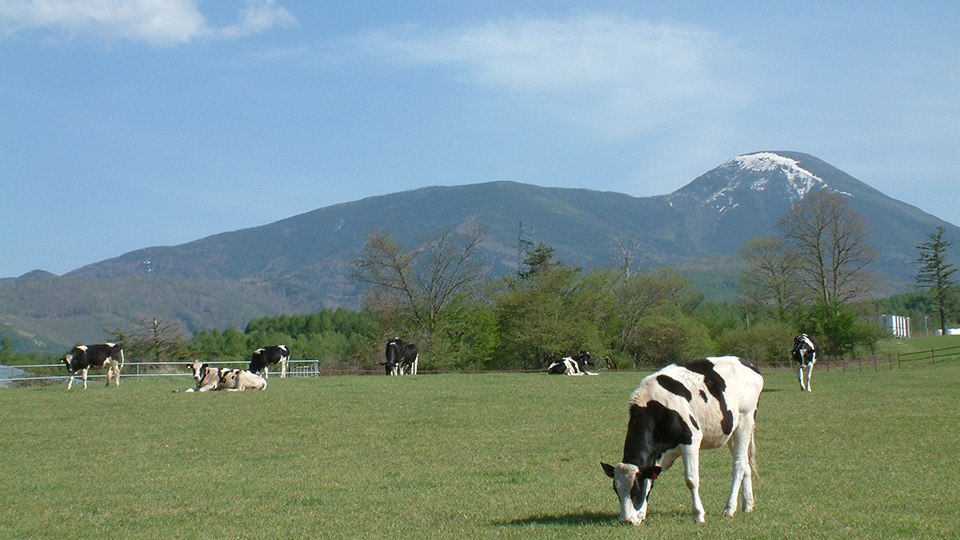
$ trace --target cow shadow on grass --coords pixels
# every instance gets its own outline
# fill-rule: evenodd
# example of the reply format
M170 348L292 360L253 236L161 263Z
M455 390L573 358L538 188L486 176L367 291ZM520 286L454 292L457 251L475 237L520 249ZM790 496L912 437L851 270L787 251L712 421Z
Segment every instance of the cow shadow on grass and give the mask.
M594 526L598 525L621 526L615 513L580 512L582 513L574 513L551 515L540 515L506 521L496 521L495 525L521 527L544 526ZM658 511L655 510L648 512L648 520L655 520L659 517L671 519L677 519L690 516L690 512L682 509L666 509Z
M585 512L575 513L552 515L539 515L506 521L500 521L496 522L497 525L508 526L517 526L521 527L539 525L593 525L615 521L616 516L607 513Z

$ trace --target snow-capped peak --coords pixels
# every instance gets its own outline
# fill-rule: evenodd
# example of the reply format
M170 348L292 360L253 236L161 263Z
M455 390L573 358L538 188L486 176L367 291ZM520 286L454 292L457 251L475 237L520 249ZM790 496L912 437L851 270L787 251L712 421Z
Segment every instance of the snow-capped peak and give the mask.
M823 179L800 167L799 162L772 152L761 152L738 156L729 161L727 165L738 167L744 170L760 172L769 172L780 171L786 175L791 194L795 194L797 200L804 198L814 188L825 184ZM763 190L768 181L768 176L752 184L751 189Z

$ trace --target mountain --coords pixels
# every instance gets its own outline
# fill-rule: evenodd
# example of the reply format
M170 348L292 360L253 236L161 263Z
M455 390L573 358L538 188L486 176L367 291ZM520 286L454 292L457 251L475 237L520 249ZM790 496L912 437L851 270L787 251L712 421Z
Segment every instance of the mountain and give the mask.
M812 156L794 152L759 152L735 157L668 195L638 198L623 194L582 189L547 188L512 182L494 182L462 186L421 188L322 208L270 224L211 236L181 245L140 249L57 276L40 271L0 282L0 332L14 337L18 347L55 348L104 338L101 328L124 328L144 317L184 322L184 329L243 327L251 318L285 312L305 312L336 306L358 307L361 290L350 280L351 262L372 230L385 230L407 246L441 229L463 229L479 222L489 227L480 255L488 275L495 277L514 270L519 260L518 240L521 235L555 248L555 257L569 265L588 267L610 265L615 259L616 238L630 238L645 269L671 265L699 278L738 268L737 252L744 241L759 234L771 234L773 224L789 207L811 192L826 189L845 194L852 208L865 218L880 257L872 270L884 275L883 282L895 286L914 281L916 248L938 225L947 228L949 237L957 238L960 229L916 208L886 196L866 184Z

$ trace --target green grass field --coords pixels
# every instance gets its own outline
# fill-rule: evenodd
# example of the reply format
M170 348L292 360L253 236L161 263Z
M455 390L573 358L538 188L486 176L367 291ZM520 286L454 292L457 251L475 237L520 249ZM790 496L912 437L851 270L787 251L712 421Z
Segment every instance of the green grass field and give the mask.
M283 380L273 376L266 392L183 394L170 391L190 386L192 379L124 380L119 390L92 383L88 390L61 386L0 390L3 424L0 442L0 538L572 538L715 538L719 539L960 538L960 362L882 372L815 372L812 394L801 393L792 372L768 372L759 411L757 505L754 513L727 518L720 515L729 488L730 458L726 448L702 454L702 494L708 522L693 523L681 465L663 474L654 489L647 521L638 528L617 525L617 499L598 463L621 458L628 396L641 379L641 373L604 373L596 377L552 377L541 374L452 374L394 378L350 376Z

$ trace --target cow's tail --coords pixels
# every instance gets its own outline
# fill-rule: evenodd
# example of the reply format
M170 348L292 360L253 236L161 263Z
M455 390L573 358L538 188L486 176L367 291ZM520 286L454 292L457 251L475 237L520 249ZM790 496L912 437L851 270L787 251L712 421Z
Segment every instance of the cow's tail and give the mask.
M124 355L122 347L119 352L120 352L120 362L118 367L118 371L123 368L124 362Z

